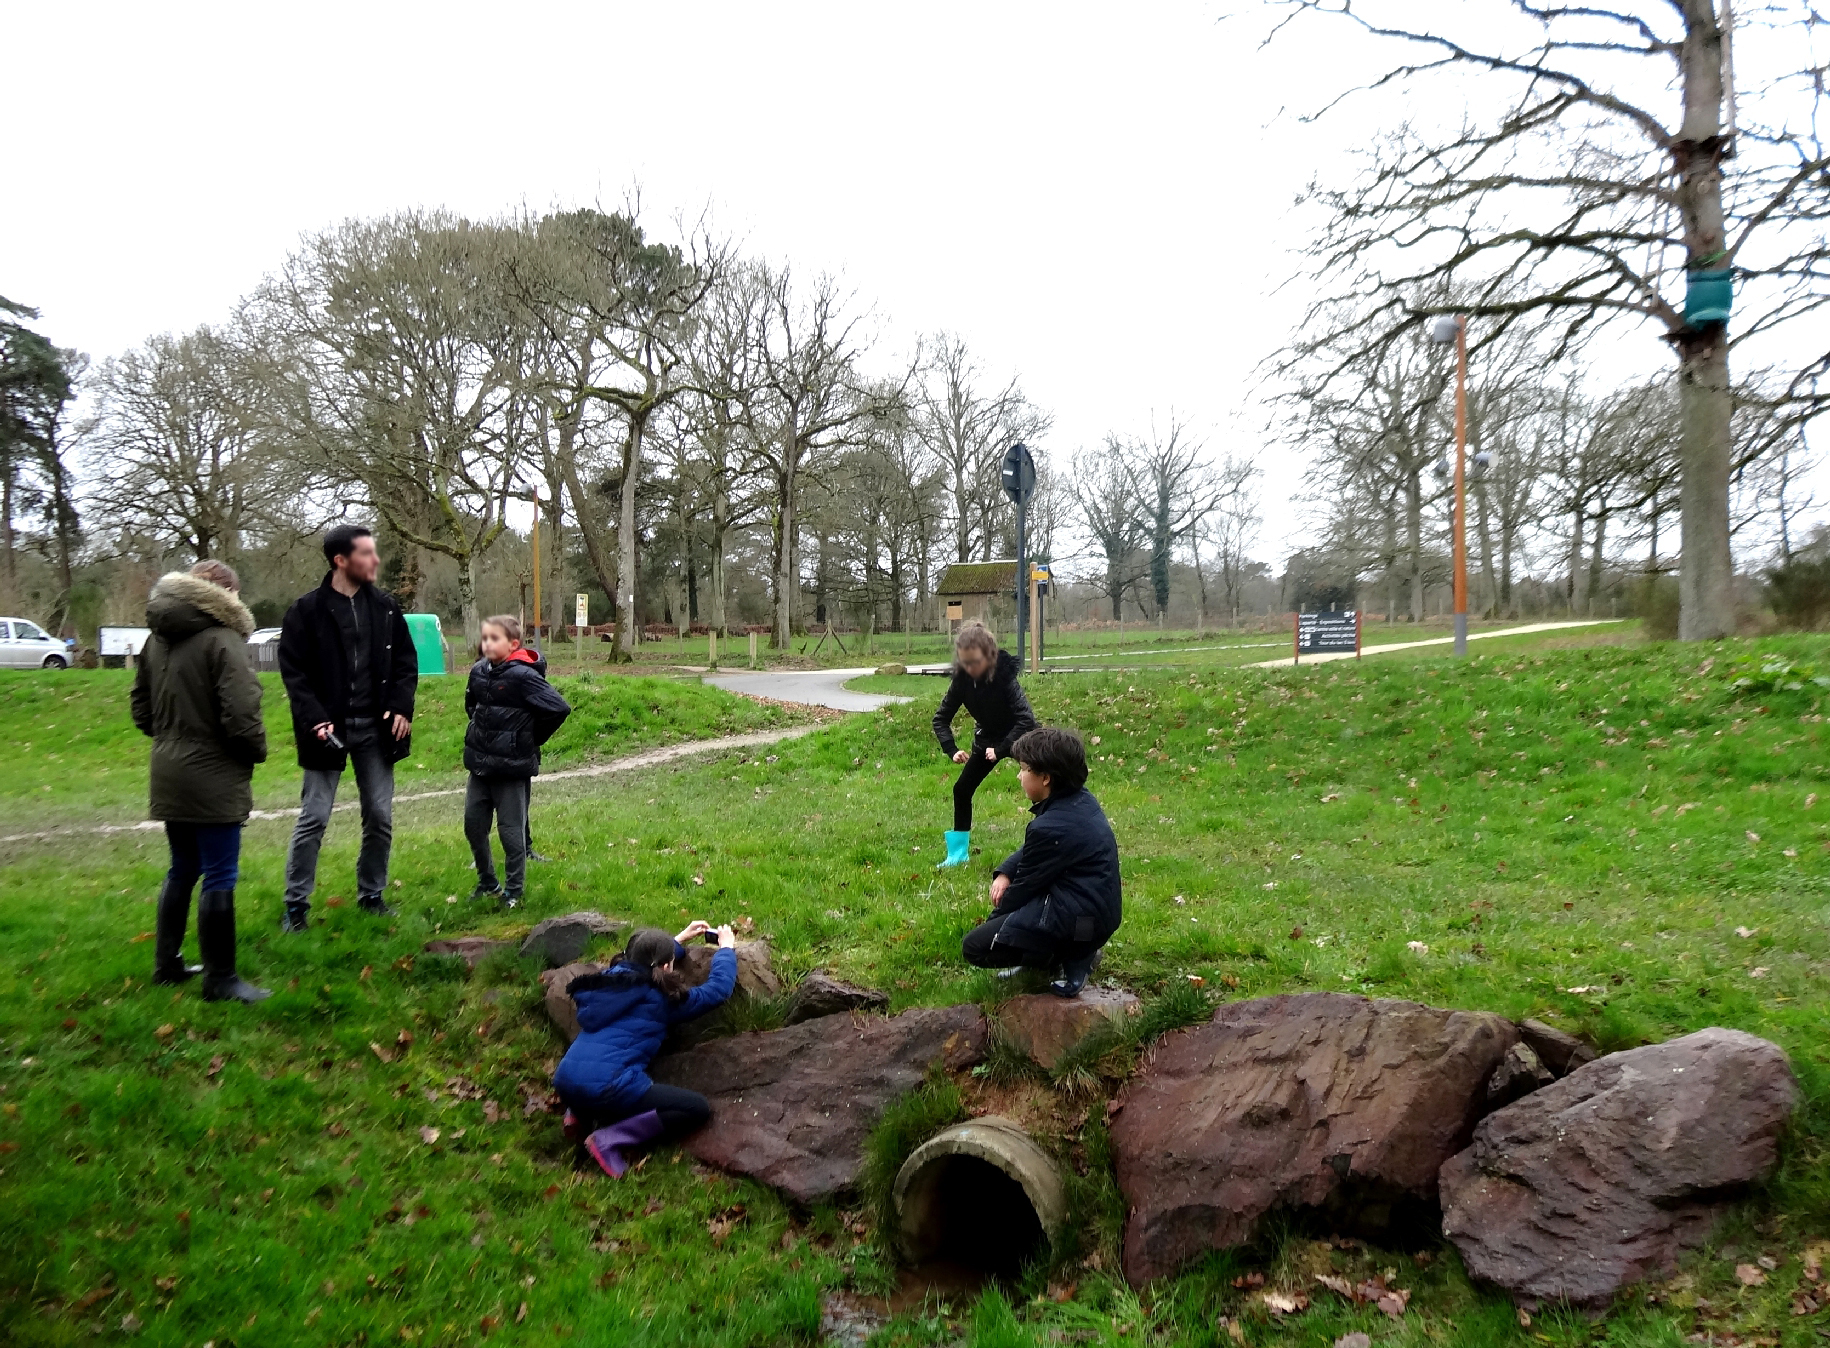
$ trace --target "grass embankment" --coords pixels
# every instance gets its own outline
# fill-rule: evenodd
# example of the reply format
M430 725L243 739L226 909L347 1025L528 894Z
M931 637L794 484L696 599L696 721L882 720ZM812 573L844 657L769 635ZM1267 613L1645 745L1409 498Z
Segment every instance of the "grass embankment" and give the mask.
M1790 1315L1804 1245L1830 1233L1827 1174L1830 813L1821 722L1830 644L1797 640L1418 661L1403 656L1313 669L1050 677L1030 683L1040 715L1097 737L1093 786L1112 814L1124 853L1128 918L1102 973L1165 1003L1194 976L1222 998L1326 987L1546 1018L1615 1049L1721 1023L1771 1037L1790 1052L1808 1099L1778 1179L1725 1230L1736 1258L1703 1257L1654 1304L1635 1294L1600 1325L1548 1315L1524 1329L1505 1303L1470 1289L1452 1252L1329 1251L1296 1236L1201 1264L1143 1295L1112 1280L1119 1220L1097 1100L1131 1049L1080 1068L1065 1090L968 1078L968 1101L1017 1108L1075 1169L1075 1246L1037 1283L1063 1299L927 1307L894 1323L884 1342L1087 1343L1233 1344L1224 1315L1254 1344L1323 1345L1358 1327L1382 1344L1674 1344L1695 1332L1792 1345L1813 1341L1821 1316ZM554 1118L537 1107L560 1044L543 1019L531 970L500 958L471 976L417 952L434 932L511 929L446 901L471 887L455 804L428 801L397 816L398 920L383 926L343 904L303 939L273 935L285 826L251 824L244 863L245 969L279 991L255 1010L216 1007L144 985L162 849L156 837L9 849L0 945L0 1320L20 1343L74 1343L133 1319L144 1342L164 1344L539 1341L761 1345L815 1340L822 1290L883 1284L860 1210L797 1212L769 1192L661 1153L621 1185L573 1173ZM816 965L891 990L896 1006L991 996L991 983L957 963L957 937L981 913L989 860L1015 845L1025 817L1008 769L984 788L971 868L935 874L952 775L926 731L937 680L922 680L929 697L752 755L536 790L536 831L556 862L531 872L529 919L586 905L650 922L751 916L790 976ZM1233 1279L1250 1269L1307 1292L1319 1264L1393 1271L1415 1295L1401 1323L1325 1300L1281 1323ZM323 858L325 890L348 883L355 828L339 818ZM1732 1268L1762 1255L1776 1261L1764 1287L1740 1287Z
M0 725L8 748L0 758L0 834L81 822L116 822L144 817L148 741L133 725L128 702L134 674L123 669L61 672L0 672ZM768 706L693 683L588 674L582 678L556 676L555 683L574 707L574 714L546 748L544 762L551 770L666 744L759 730L807 719L792 708ZM465 677L422 678L415 710L412 756L396 767L396 789L401 793L461 784ZM253 777L256 808L267 809L297 805L299 780L287 700L277 674L262 675L269 756Z

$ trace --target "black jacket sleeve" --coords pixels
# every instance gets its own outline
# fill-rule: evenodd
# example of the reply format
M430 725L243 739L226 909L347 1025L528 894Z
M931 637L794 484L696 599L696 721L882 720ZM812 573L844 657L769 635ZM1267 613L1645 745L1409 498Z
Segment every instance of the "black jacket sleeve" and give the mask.
M392 647L393 661L390 675L386 710L410 722L413 718L418 680L418 654L403 613L397 605L391 605L390 643Z
M132 718L137 728L145 735L150 737L155 734L152 709L149 668L143 652L139 659L130 698Z
M283 619L281 636L278 645L278 662L282 681L292 707L295 723L307 727L319 725L334 719L323 705L313 687L306 654L315 639L305 610L305 600L301 599L289 607Z
M536 745L544 745L568 718L572 709L560 693L549 682L530 671L530 677L525 680L525 704L532 718L532 728Z
M1013 676L1008 683L1008 702L1012 723L1010 729L995 746L998 758L1003 759L1010 757L1015 743L1020 737L1036 727L1037 721L1023 689Z
M1067 840L1054 829L1039 830L1032 827L1026 835L1023 847L998 868L998 872L1010 876L1010 881L998 905L998 912L1011 913L1047 897L1054 884L1073 860L1073 849L1065 845Z
M950 758L959 749L952 730L952 722L963 702L964 684L964 675L956 671L950 680L947 690L934 716L932 723L933 730L944 753Z

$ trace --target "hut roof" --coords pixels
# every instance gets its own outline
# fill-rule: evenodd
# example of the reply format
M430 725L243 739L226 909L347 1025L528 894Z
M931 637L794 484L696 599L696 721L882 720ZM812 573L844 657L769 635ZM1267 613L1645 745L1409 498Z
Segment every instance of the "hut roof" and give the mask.
M1015 594L1018 563L1013 559L970 563L953 563L948 566L941 578L936 593L942 596L964 596L1006 594Z

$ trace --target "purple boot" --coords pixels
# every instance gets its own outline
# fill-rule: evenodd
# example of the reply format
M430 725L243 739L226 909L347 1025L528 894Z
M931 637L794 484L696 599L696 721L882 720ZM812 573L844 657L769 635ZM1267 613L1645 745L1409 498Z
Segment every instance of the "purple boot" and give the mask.
M651 1110L597 1130L588 1137L584 1145L603 1170L612 1178L621 1178L628 1169L628 1162L623 1153L624 1149L639 1146L656 1138L663 1129L658 1112Z

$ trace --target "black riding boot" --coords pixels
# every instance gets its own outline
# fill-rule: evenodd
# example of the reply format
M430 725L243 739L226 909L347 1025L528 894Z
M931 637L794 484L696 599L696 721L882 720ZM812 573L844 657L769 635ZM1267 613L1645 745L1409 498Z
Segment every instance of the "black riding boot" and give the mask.
M198 902L198 937L204 964L202 995L205 1001L233 1000L245 1003L257 1002L271 996L270 991L245 982L236 972L236 934L233 890L204 891Z
M168 876L162 887L157 904L156 918L155 966L151 981L155 984L167 985L181 983L202 972L201 966L185 964L181 949L187 923L191 899L189 891L179 892Z
M1097 949L1089 955L1077 960L1063 961L1060 976L1049 985L1049 991L1059 997L1068 998L1077 997L1094 971L1101 964L1102 951Z

